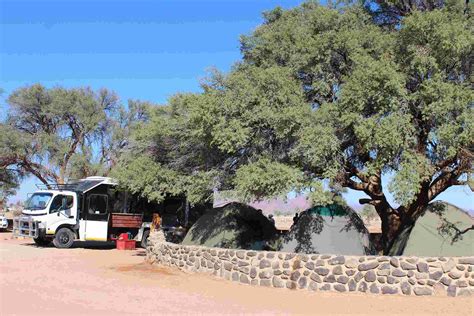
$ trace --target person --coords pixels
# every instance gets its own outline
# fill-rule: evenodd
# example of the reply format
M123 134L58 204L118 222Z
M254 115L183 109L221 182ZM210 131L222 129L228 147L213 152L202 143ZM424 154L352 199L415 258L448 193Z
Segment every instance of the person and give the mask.
M275 219L273 218L273 214L270 214L268 217L270 221L274 224L275 224Z
M293 225L295 225L299 218L299 213L295 213L294 217L293 218Z

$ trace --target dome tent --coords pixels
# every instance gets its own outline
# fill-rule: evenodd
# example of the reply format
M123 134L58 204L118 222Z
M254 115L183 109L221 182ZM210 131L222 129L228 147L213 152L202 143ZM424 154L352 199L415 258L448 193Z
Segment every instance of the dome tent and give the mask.
M233 202L224 206L208 210L204 215L199 218L190 229L182 242L183 245L200 245L210 247L262 250L267 242L276 238L277 231L273 223L258 210L250 206L241 203Z
M420 256L470 256L474 255L474 230L468 230L474 223L470 215L455 206L445 202L432 202L423 213L413 225L404 229L395 241L390 250L389 255Z
M317 206L309 209L301 213L297 221L291 228L289 232L283 237L280 250L285 252L308 253L319 253L351 255L367 255L372 253L369 241L369 234L362 221L355 211L350 208L336 204L332 204L325 206Z

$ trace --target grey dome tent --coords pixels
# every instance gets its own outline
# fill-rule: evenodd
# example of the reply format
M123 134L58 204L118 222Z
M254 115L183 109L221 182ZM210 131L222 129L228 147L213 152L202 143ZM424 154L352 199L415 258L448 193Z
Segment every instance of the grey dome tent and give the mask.
M184 245L200 245L210 247L214 247L240 249L248 249L261 250L265 248L266 242L276 238L277 231L273 223L258 210L250 206L241 203L233 202L222 207L211 209L207 211L195 222L186 235L182 243Z
M280 250L285 252L308 253L340 254L349 255L364 255L371 254L371 247L369 241L369 234L362 221L355 211L350 208L336 204L314 207L302 212L287 234L283 237Z
M470 215L455 206L445 202L434 202L429 205L425 211L412 226L406 228L395 241L390 250L389 255L421 256L474 256L474 229L472 229L474 222Z

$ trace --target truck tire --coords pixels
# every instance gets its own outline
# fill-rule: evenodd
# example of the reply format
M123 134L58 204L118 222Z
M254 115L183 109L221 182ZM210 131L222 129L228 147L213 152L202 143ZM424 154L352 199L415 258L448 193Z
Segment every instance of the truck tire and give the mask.
M46 239L39 237L40 238L35 238L33 239L36 245L42 247L48 246L51 242L51 240L50 239Z
M146 249L146 248L148 244L148 240L150 232L150 230L145 230L143 233L141 241L141 247Z
M53 240L53 243L56 248L63 248L63 249L71 247L74 241L75 237L75 235L69 228L63 227L57 231Z

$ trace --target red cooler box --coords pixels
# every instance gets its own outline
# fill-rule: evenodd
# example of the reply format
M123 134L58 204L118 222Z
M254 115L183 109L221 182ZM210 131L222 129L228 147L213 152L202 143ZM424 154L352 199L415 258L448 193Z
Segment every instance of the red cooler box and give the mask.
M132 250L136 249L136 241L134 240L129 240L127 232L122 234L120 234L119 239L116 240L116 249L121 250Z

